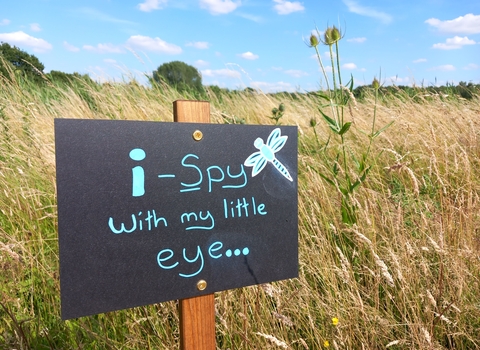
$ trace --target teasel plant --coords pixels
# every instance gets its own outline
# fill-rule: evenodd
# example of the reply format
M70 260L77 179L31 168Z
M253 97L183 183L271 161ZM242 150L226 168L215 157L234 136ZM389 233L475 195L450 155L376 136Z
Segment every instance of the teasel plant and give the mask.
M341 197L340 211L342 222L349 226L356 224L358 207L354 198L354 193L365 181L372 166L370 157L373 142L391 123L378 130L375 126L377 101L380 84L376 78L372 82L375 98L375 104L370 132L364 132L368 138L362 152L356 154L348 145L347 141L354 121L346 120L345 109L356 103L353 93L354 81L353 75L343 86L340 62L339 43L344 37L340 29L335 26L329 26L322 35L318 29L310 37L308 46L315 49L316 55L327 89L316 93L321 102L318 108L320 115L332 133L322 148L321 152L327 165L328 171L324 172L316 170L325 181L336 188ZM328 69L324 64L319 49L320 44L328 46L331 69L331 79L329 79ZM312 119L310 124L318 140L317 133L315 129L317 125L316 120ZM339 142L331 142L335 137Z

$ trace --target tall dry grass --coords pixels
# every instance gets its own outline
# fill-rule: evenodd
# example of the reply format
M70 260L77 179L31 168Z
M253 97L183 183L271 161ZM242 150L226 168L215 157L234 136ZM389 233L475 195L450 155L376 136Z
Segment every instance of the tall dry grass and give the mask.
M356 226L343 225L339 212L341 201L337 192L318 175L326 169L320 153L329 136L328 128L318 125L312 130L310 119L321 119L318 110L319 101L312 95L270 95L249 92L218 95L209 92L212 120L221 123L239 118L250 124L272 124L271 110L282 102L287 107L280 123L299 126L299 220L300 278L216 293L217 348L222 349L376 349L474 349L480 347L480 302L479 133L480 101L478 97L470 101L431 95L418 103L402 95L381 99L376 109L379 126L395 122L375 143L373 167L366 182L354 195L359 217ZM52 86L40 89L26 82L14 79L0 82L0 349L173 349L178 347L178 316L176 302L170 302L66 321L60 320L53 122L53 118L91 118L172 121L172 101L187 98L170 89L155 90L133 83L92 85L79 81L75 87L63 88ZM347 142L352 152L361 152L373 113L373 95L353 106L346 117L354 123Z

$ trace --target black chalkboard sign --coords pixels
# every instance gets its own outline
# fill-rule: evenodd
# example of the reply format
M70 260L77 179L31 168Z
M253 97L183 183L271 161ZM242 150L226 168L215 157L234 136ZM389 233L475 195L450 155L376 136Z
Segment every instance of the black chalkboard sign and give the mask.
M62 318L67 319L171 300L192 297L229 289L291 278L298 276L297 128L290 126L264 126L93 120L55 119L55 134ZM200 291L197 285L200 280L206 281L206 288Z

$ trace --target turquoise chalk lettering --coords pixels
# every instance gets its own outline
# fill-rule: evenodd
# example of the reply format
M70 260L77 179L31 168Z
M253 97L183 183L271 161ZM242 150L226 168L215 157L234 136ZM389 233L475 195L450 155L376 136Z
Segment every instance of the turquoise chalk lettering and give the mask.
M175 262L173 265L167 266L164 265L163 262L168 260L172 258L174 254L174 252L170 249L164 249L157 254L157 262L160 267L164 269L171 269L176 267L179 263L180 262ZM165 253L169 254L167 257L163 258L160 256Z
M195 212L185 213L181 214L181 223L183 224L187 222L190 222L192 216L195 223L199 220L199 219L205 221L210 220L210 224L207 226L194 226L186 227L185 230L192 230L196 229L201 230L209 230L213 229L215 225L215 221L214 218L208 209L205 216L202 215L202 211L200 211L198 216Z
M197 155L193 154L186 154L188 155L184 156L181 162L182 166L189 168L194 168L198 173L199 179L197 182L193 183L185 183L181 182L182 187L183 186L187 188L185 188L180 190L180 192L184 192L200 190L199 186L202 182L203 178L202 171L195 165L184 162L189 158L192 157L198 159L200 158Z
M132 196L135 197L143 196L145 194L144 183L145 176L144 174L144 170L141 166L137 166L132 169ZM139 148L135 148L130 151L129 155L132 160L139 161L145 159L146 155L145 151Z
M186 265L178 261L174 257L175 254L173 250L169 249L162 249L157 255L157 262L160 268L167 270L174 269L176 268L182 270ZM181 272L177 274L181 277L186 278L194 277L202 272L205 264L204 257L201 247L197 245L195 258L191 258L187 257L187 249L183 247L183 259L186 263L199 265L197 271L189 274ZM223 243L219 241L215 241L207 247L208 256L213 259L219 259L223 257L222 251L224 247ZM229 258L245 256L249 255L250 251L248 247L244 247L243 249L237 248L233 250L229 249L225 251L225 257ZM170 261L170 264L165 262Z
M218 241L216 242L215 242L209 247L208 252L211 258L217 259L221 257L222 255L223 254L219 254L215 255L211 253L214 252L215 252L223 248L223 243Z
M200 257L201 261L201 265L197 272L196 272L192 274L185 274L179 273L179 276L187 278L195 276L200 273L203 269L204 265L204 261L202 252L200 246L197 246L197 254L195 258L191 260L186 257L186 250L184 247L183 252L183 257L188 263L192 263L196 262Z
M131 215L132 219L132 228L129 230L126 229L124 223L121 223L120 228L121 229L116 229L114 225L114 221L112 217L110 217L108 223L109 227L113 233L118 234L125 232L126 233L130 233L136 230L137 225L136 222L136 218L134 214Z
M208 182L208 188L209 188L208 192L212 192L212 183L215 182L221 182L224 180L225 176L223 170L218 166L214 165L207 168ZM214 169L219 170L221 177L216 178L212 177L211 170Z
M148 210L146 217L142 218L143 212L140 211L137 215L133 214L131 215L132 221L132 225L130 229L126 228L123 222L120 224L120 228L116 228L115 226L113 217L110 217L108 221L108 225L111 231L116 234L125 233L131 233L136 230L140 231L144 231L143 220L148 224L146 230L150 231L154 228L158 227L160 223L163 223L164 228L165 227L169 226L165 217L157 217L156 210Z
M253 197L249 200L244 197L242 198L238 198L235 200L228 200L224 198L223 201L224 217L225 219L232 218L240 218L244 217L247 218L251 215L255 216L258 215L267 215L265 204L261 203L257 205L255 198Z
M241 170L239 174L235 175L231 174L230 171L230 166L227 166L227 174L230 178L234 179L239 178L243 176L244 180L245 181L241 184L235 185L223 185L222 188L241 188L246 186L247 184L247 176L242 163L240 166Z

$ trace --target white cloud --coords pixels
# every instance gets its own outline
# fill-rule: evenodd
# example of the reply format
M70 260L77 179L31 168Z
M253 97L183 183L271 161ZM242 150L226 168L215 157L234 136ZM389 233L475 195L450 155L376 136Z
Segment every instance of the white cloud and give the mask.
M261 16L257 16L249 14L243 13L239 13L239 16L248 20L258 23L262 23L264 20Z
M436 18L430 18L424 22L438 29L440 32L454 34L475 34L480 33L480 15L466 14L468 15L458 17L452 20L448 20L442 21Z
M37 32L41 31L41 28L39 24L37 23L31 23L30 25L30 29L35 32Z
M137 23L131 21L119 19L111 16L107 14L101 12L95 9L87 7L83 7L83 8L76 9L76 12L82 15L91 20L106 22L119 24L134 25Z
M455 66L451 65L452 64L448 64L446 65L442 65L431 68L430 70L441 71L454 71L456 70Z
M462 69L466 70L475 70L480 69L480 66L477 64L471 63L469 64Z
M116 64L117 62L116 60L112 59L104 59L103 61L106 63L112 64Z
M336 52L329 53L331 52L329 51L325 51L323 56L324 58L330 60L331 58L331 54L334 60L336 57Z
M325 71L328 73L334 72L333 71L332 66L328 65L329 66L324 66ZM320 71L318 72L321 72L321 68L317 69Z
M73 52L77 52L81 50L77 47L68 43L69 42L65 41L63 43L64 48L69 51Z
M427 62L427 59L425 58L420 58L415 60L414 59L413 63L422 63Z
M209 62L202 60L198 60L194 62L195 66L200 67L205 67L209 65Z
M288 91L292 92L296 90L295 89L290 83L283 82L283 81L272 83L267 82L253 81L255 82L251 82L251 86L255 89L257 89L266 92L271 92Z
M343 0L344 4L347 6L349 11L360 15L369 17L377 19L386 24L390 23L392 20L392 16L383 12L367 7L358 4L357 1L351 0Z
M183 51L179 46L165 42L165 41L157 37L153 38L146 36L138 35L134 35L128 39L126 44L129 46L147 51L159 52L169 54L179 54Z
M227 14L233 11L238 7L241 5L241 1L236 2L229 0L200 0L200 7L206 9L212 14L214 15Z
M7 25L11 23L11 21L7 19L3 19L0 21L0 25Z
M291 1L281 0L273 0L275 4L274 8L279 15L285 15L296 12L302 11L306 8L299 2L297 1L289 2Z
M6 33L0 33L0 40L14 45L21 46L25 46L33 49L34 52L40 53L48 51L52 49L52 45L43 39L33 37L27 34L22 31Z
M215 70L208 69L204 70L201 70L202 76L209 77L214 77L233 78L240 78L241 76L240 72L230 69L221 69Z
M322 54L320 54L321 58L325 64L325 60L328 60L329 63L331 59L330 52L328 51L326 51ZM313 54L309 57L315 60L318 60L318 57L316 53L314 54ZM334 52L332 52L332 56L334 60L336 57L336 53Z
M401 84L406 84L410 83L410 81L409 77L402 78L398 76L393 76L388 78L388 80L392 83L396 85Z
M476 41L469 39L467 38L469 37L462 37L456 36L452 38L447 38L445 43L441 43L435 44L434 43L433 48L437 49L448 50L459 49L463 47L461 46L468 45L474 45Z
M284 72L289 75L293 77L298 78L305 76L308 76L308 73L305 72L300 70L295 70L291 69L293 70L285 70Z
M190 42L186 44L186 46L193 47L199 49L208 49L210 45L208 42Z
M255 60L259 58L259 56L255 54L254 54L251 52L247 52L237 55L245 59L250 60Z
M87 45L83 45L83 49L89 51L102 54L109 53L122 53L124 52L122 47L108 43L104 44L100 43L95 46Z
M346 63L342 65L342 68L345 69L349 70L353 70L357 69L357 68L356 64L352 63Z
M168 0L145 0L144 2L137 5L137 6L140 11L147 12L151 12L151 11L160 9L165 5L167 4Z
M360 43L362 43L366 41L367 39L364 37L357 37L359 38L355 38L347 39L347 42Z

